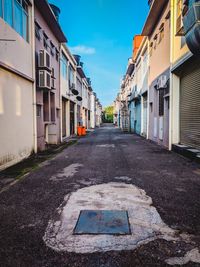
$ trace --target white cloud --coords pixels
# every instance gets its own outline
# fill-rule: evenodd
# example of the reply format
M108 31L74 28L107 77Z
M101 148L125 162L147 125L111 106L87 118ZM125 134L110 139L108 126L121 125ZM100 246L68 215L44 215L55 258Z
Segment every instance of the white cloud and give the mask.
M84 54L91 55L96 53L96 52L95 48L91 47L89 47L82 45L77 45L79 46L70 47L71 52L74 54Z

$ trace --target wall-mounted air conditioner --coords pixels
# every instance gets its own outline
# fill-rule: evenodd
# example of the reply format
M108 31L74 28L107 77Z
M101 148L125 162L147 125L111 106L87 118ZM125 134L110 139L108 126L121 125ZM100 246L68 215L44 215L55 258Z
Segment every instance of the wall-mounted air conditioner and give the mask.
M43 50L41 50L39 51L38 66L40 68L45 69L49 71L51 71L51 59L50 55L47 51Z
M157 89L165 88L166 87L167 79L166 75L162 75L160 78L159 76Z
M51 75L48 71L44 70L39 70L39 88L44 89L51 89Z

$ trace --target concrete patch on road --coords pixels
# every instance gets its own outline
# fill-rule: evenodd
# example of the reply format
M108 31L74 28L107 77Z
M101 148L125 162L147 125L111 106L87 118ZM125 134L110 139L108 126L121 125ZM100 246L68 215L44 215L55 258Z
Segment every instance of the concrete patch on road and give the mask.
M198 248L196 248L186 253L184 257L176 257L170 258L166 260L166 263L170 265L181 265L181 266L186 264L190 262L196 263L200 263L200 254Z
M97 147L106 148L115 148L115 144L104 144L100 145L96 145Z
M83 166L83 164L75 163L76 164L72 164L63 169L60 173L57 174L52 176L50 179L52 181L58 181L62 180L66 178L72 177L78 172L79 168Z
M168 227L162 220L155 207L152 206L152 199L146 195L145 191L131 184L119 183L109 183L86 187L78 190L65 197L64 201L58 209L53 219L49 221L45 234L43 238L47 246L48 246L57 251L64 251L80 253L90 253L98 251L125 250L131 250L136 248L142 244L145 244L156 239L177 240L176 231ZM77 222L81 210L125 210L128 212L131 234L123 236L111 235L87 235L74 235L73 232Z

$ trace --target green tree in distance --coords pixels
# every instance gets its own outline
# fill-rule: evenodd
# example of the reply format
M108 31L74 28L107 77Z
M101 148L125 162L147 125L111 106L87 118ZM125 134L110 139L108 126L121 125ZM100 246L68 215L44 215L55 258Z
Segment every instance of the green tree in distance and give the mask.
M103 115L103 122L108 123L113 123L113 108L115 107L111 106L108 106L104 108Z

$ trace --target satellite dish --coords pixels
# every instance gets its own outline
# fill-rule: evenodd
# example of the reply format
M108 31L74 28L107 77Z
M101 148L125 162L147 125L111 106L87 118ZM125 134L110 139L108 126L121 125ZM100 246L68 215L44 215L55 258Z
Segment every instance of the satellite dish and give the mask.
M82 101L82 97L81 96L77 96L76 98L78 101Z
M75 95L78 95L79 93L76 89L72 89L72 93Z

